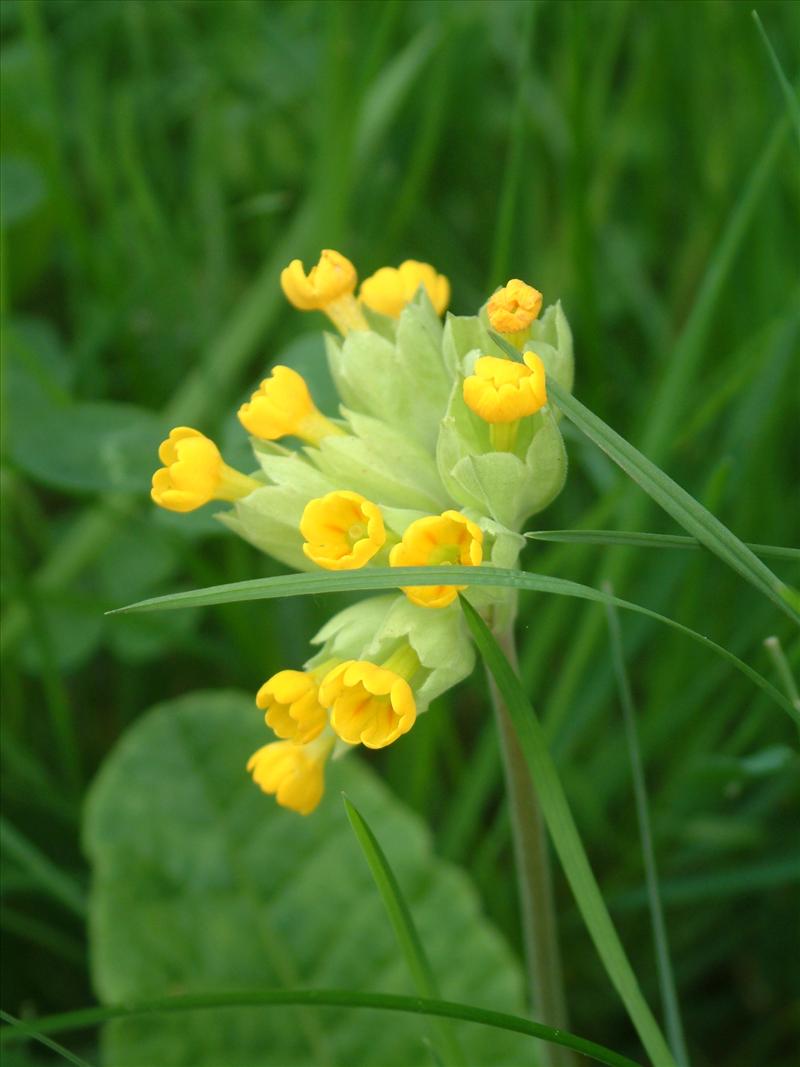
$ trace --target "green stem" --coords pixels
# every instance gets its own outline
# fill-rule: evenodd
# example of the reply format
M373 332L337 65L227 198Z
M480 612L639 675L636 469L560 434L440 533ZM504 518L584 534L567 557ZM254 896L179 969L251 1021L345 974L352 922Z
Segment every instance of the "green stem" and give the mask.
M525 757L505 703L490 673L489 685L497 722L509 804L522 925L530 1005L539 1021L559 1029L566 1029L568 1023L554 901L551 866L544 820ZM574 1062L568 1050L554 1046L543 1046L541 1050L543 1067L567 1067ZM512 620L496 637L513 668L518 670Z

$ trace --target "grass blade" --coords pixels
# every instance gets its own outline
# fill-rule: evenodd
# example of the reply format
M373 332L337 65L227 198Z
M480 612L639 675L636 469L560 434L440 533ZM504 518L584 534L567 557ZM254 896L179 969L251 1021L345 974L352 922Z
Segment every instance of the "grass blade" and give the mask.
M440 996L435 977L412 917L396 878L380 845L364 818L347 797L343 796L346 813L368 865L379 892L401 950L404 956L416 988L420 996L436 999ZM442 1063L463 1066L466 1062L451 1027L438 1019L434 1029L435 1042Z
M75 914L82 918L86 916L86 903L82 888L71 876L67 875L11 824L4 817L0 817L0 843L5 854L12 858L47 892Z
M703 547L696 538L681 535L626 531L569 529L562 530L546 530L525 532L524 536L533 540L559 543L582 544L595 544L609 546L625 546L651 548L684 549L696 550ZM790 547L745 543L747 547L757 555L796 562L800 561L800 550Z
M576 1051L608 1067L641 1067L636 1061L596 1043L567 1032L553 1029L522 1017L443 1000L336 989L280 990L246 990L171 996L134 1003L89 1008L40 1018L33 1025L39 1034L84 1029L117 1019L153 1014L168 1014L190 1011L247 1006L306 1006L372 1009L463 1020L548 1041ZM30 1036L28 1023L21 1023L18 1028L7 1027L0 1031L0 1042L10 1044Z
M654 1063L662 1067L675 1063L658 1025L641 993L638 982L611 920L579 836L554 762L548 750L545 735L519 680L489 629L475 609L461 596L461 602L466 620L476 644L504 699L523 749L552 841L579 909L609 978L620 996L646 1050Z
M800 714L782 692L756 671L724 647L677 621L637 604L604 593L592 587L571 581L523 571L488 567L432 566L401 568L373 568L351 571L316 573L302 573L244 581L150 598L109 613L113 614L176 609L290 596L338 592L383 590L409 585L462 584L466 585L504 587L572 597L603 604L612 602L618 607L639 613L685 634L726 660L768 694L800 727Z
M788 660L784 651L779 637L772 635L764 640L764 645L772 660L787 696L794 707L800 711L800 694Z
M609 603L606 608L613 664L617 679L631 769L631 773L654 943L657 968L666 1029L673 1055L680 1067L686 1067L689 1062L670 954L666 927L660 893L657 867L653 842L646 785L640 750L633 698L625 662L620 625L616 607Z
M661 507L687 531L777 605L785 614L800 624L799 595L783 582L721 522L664 472L581 403L548 377L548 389L564 415L603 451Z
M4 902L0 913L0 929L65 960L74 967L83 969L86 965L86 950L84 945L70 934L64 932L46 921L21 912Z
M787 105L799 143L800 141L800 104L797 93L790 83L787 77L757 12L754 9L751 13L768 54L782 91L786 100Z
M526 110L525 105L531 77L529 63L534 24L538 13L537 5L530 4L523 7L521 13L522 25L520 29L517 94L510 126L510 133L503 170L503 182L498 201L498 211L494 232L487 289L490 293L498 285L504 284L508 272L517 198L521 183L523 167L523 153L526 136Z
M0 1018L10 1026L21 1031L24 1037L38 1042L51 1050L76 1067L92 1067L89 1063L71 1052L52 1039L44 1035L7 1012L0 1010Z

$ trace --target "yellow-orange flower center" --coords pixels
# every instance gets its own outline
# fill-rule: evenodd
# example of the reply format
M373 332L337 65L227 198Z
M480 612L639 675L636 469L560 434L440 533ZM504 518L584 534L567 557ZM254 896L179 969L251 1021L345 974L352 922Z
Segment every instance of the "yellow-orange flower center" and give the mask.
M312 500L306 505L300 523L300 531L305 540L303 550L306 556L321 567L333 570L361 568L384 546L386 538L385 528L380 508L356 492L346 490L333 492Z

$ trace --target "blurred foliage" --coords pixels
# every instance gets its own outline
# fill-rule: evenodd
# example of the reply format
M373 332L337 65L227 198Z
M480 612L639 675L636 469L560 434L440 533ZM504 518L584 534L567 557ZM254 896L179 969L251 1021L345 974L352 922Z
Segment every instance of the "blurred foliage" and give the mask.
M303 661L308 638L344 598L230 606L200 613L105 620L105 609L158 592L276 573L276 566L226 535L212 516L157 514L146 497L157 444L168 425L187 421L219 439L233 464L245 444L233 414L240 399L278 358L305 369L322 400L327 384L317 353L320 322L283 306L276 273L291 258L338 246L366 273L409 256L430 261L452 278L454 312L473 312L493 285L517 275L563 301L576 335L577 394L750 542L797 543L800 171L780 89L746 3L522 2L263 2L8 0L0 8L2 37L3 485L3 807L10 832L3 881L3 1006L16 1015L66 1009L91 1000L81 901L88 876L77 824L86 786L123 729L153 704L203 687L253 691L272 671ZM797 1019L797 857L786 848L797 823L798 762L790 723L728 668L644 620L624 619L624 636L638 713L678 986L694 1064L787 1067ZM544 720L592 861L651 1003L658 1002L629 775L602 608L532 596L523 601L519 626L523 678ZM498 752L480 676L439 702L396 747L364 755L432 830L436 853L465 866L488 917L518 944L514 875ZM610 574L618 592L706 632L769 675L773 668L761 641L776 632L797 671L800 645L788 622L706 554L535 545L527 551L527 567L595 584ZM671 529L603 457L573 433L569 487L538 523ZM573 1030L635 1055L637 1047L560 879L557 884ZM766 2L758 12L791 82L800 70L800 7ZM738 203L755 188L730 260L724 252ZM96 1053L91 1033L73 1044ZM791 565L774 566L797 585Z

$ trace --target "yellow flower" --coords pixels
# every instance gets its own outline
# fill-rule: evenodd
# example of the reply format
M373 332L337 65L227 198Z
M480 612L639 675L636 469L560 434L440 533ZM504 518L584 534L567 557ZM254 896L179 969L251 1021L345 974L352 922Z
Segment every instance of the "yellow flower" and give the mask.
M498 290L489 300L487 310L489 320L493 329L504 334L518 334L528 330L529 326L538 316L542 306L543 298L539 291L518 279L511 279L506 286Z
M412 522L405 531L401 542L393 547L390 554L390 565L394 567L413 566L452 565L479 566L483 557L483 534L479 527L457 511L449 510L438 516L429 516ZM437 608L444 607L453 602L458 592L467 586L444 586L429 586L404 587L403 591L412 602L424 607Z
M300 531L305 540L303 550L306 556L323 568L332 570L355 569L363 566L385 545L386 533L380 508L356 492L350 491L334 491L320 498L312 499L305 507L300 523Z
M333 737L324 737L308 745L298 745L288 741L273 742L258 749L248 760L247 769L252 775L254 781L265 793L275 795L278 804L304 815L311 813L318 805L324 792L324 765L333 744Z
M262 483L227 466L214 442L195 429L177 426L160 445L158 455L164 466L155 472L152 479L151 497L155 503L166 509L178 512L190 512L215 499L233 502L261 487Z
M398 268L384 267L363 282L360 288L360 300L373 310L391 317L397 318L405 306L414 296L421 285L423 285L437 314L442 315L448 306L450 295L450 281L443 275L438 274L434 268L428 264L412 260L406 260Z
M409 645L390 657L382 667L368 661L352 660L344 662L328 673L320 687L320 701L331 709L331 725L338 736L347 743L364 745L374 749L385 747L410 730L416 720L416 704L413 691L407 680L419 666L419 661Z
M538 411L547 403L545 369L540 357L531 352L525 352L523 363L491 356L480 356L475 365L475 373L464 380L462 397L469 408L488 423L510 423Z
M302 745L312 741L321 734L328 722L327 710L318 701L318 678L328 672L306 672L294 670L283 670L270 677L260 688L256 697L256 705L266 712L265 721L278 737Z
M343 334L352 329L367 329L367 325L353 295L357 281L357 273L352 263L343 255L333 250L325 249L321 253L318 263L306 274L301 260L295 259L281 273L280 280L284 294L293 306L303 311L316 310L324 311Z
M320 413L313 401L303 377L292 369L278 364L272 369L270 378L264 379L249 401L241 406L238 413L239 420L248 432L264 440L276 440L284 436L295 436L311 444L318 444L324 437L345 432Z

